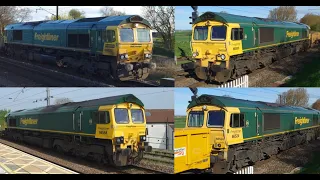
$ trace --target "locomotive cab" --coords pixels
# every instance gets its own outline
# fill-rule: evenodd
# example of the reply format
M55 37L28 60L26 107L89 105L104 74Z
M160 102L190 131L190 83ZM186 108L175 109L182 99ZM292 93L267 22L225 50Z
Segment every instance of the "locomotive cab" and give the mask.
M178 131L180 137L184 134L191 137L192 141L200 142L192 145L189 143L185 144L186 149L192 152L190 159L196 156L195 151L203 153L198 157L196 158L198 162L191 163L179 162L177 158L176 162L177 172L180 172L182 168L184 171L197 169L206 170L216 173L225 173L226 167L232 157L228 157L229 147L231 145L238 144L243 142L243 133L242 129L246 127L245 117L238 108L226 107L217 100L205 95L204 94L189 104L187 112L186 124L184 129ZM179 148L184 147L182 146L178 136L175 136L175 142L179 142ZM206 162L206 158L211 160L207 161ZM198 131L197 133L190 131ZM206 146L202 144L206 142ZM197 137L200 133L202 135ZM186 164L189 166L182 166ZM203 141L205 137L206 141Z
M227 23L222 20L218 21L212 19L215 15L208 13L201 16L199 20L195 22L192 28L192 37L191 44L192 56L196 61L195 66L195 70L196 74L200 79L209 80L215 80L220 82L224 82L230 78L231 74L230 68L232 68L232 64L230 64L230 56L242 53L242 45L241 40L244 39L243 30L237 23Z
M99 109L99 113L100 119L106 119L106 123L101 124L97 124L95 137L101 139L108 139L112 141L113 162L117 166L125 166L131 164L133 164L142 159L143 155L143 152L150 152L152 148L146 141L146 122L145 113L144 109L140 106L136 104L132 103L123 103L118 105L106 106L101 106Z
M152 56L153 40L150 25L145 20L138 16L132 16L123 23L121 23L117 26L108 26L106 30L106 40L104 44L103 51L103 55L115 57L117 62L118 70L118 75L121 79L125 80L125 78L129 76L133 76L144 79L149 75L149 69L156 69L156 64L151 62Z

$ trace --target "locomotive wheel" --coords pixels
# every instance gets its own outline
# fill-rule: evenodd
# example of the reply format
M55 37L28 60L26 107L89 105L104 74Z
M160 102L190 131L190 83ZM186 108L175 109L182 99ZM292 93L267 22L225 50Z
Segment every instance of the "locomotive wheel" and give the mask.
M58 152L61 153L63 153L64 152L61 146L59 145L55 145L54 149Z
M149 75L149 73L148 68L142 68L144 69L139 69L137 70L139 79L143 79L142 80L146 79Z
M201 67L197 65L196 66L194 70L197 77L198 78L202 80L207 80L207 77L206 68Z
M212 173L215 174L227 174L229 172L229 168L228 168L230 163L228 163L225 161L222 161L214 163L213 167L212 168Z
M221 71L216 73L216 76L213 77L213 79L222 84L228 81L229 80L230 80L232 73L230 70L224 69L226 70Z

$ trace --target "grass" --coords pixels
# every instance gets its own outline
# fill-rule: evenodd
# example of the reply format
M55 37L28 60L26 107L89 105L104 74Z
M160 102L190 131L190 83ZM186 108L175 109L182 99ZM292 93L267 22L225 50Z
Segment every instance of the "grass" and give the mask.
M308 63L294 76L284 85L287 87L320 87L320 58L318 55L317 57L313 57L313 60L309 63Z
M302 168L302 170L298 173L301 174L320 174L320 152L318 151L313 153L312 161L306 164L304 168Z
M164 45L163 40L160 38L153 38L154 45L153 50L153 54L156 55L164 56L173 58L174 57L174 53L173 50L165 48Z
M0 124L1 128L0 126L0 131L3 130L4 130L4 125L5 119L0 119Z
M185 127L185 123L186 117L180 116L175 116L174 120L175 128L184 128Z
M175 34L175 56L177 56L177 58L181 57L185 57L192 56L191 50L190 47L191 34L191 30L184 30L182 31L176 31Z

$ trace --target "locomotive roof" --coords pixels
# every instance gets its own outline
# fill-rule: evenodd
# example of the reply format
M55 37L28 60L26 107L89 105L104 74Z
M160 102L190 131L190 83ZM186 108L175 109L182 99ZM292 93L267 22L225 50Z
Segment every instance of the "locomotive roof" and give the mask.
M246 108L258 108L261 110L282 111L298 112L305 113L309 114L309 113L313 114L316 113L320 114L320 111L311 108L307 108L294 106L281 105L279 104L266 102L258 101L252 101L233 98L221 96L217 96L205 94L202 95L196 98L196 100L191 101L188 106L188 109L196 106L203 105L212 105L217 106L223 108L231 107Z
M218 21L224 23L239 23L250 24L254 23L258 25L268 25L281 26L285 26L295 28L307 28L309 27L305 24L301 23L284 21L280 21L272 19L263 18L255 17L249 17L237 15L230 14L226 13L210 12L205 12L205 13L198 17L195 21L195 23L201 22L202 21L213 20Z
M26 110L26 109L16 111L9 113L10 116L14 116L28 114L40 114L44 113L63 112L76 110L78 107L87 108L93 108L98 107L104 105L114 105L127 102L131 103L135 103L143 107L144 105L137 97L131 94L126 94L124 95L123 95L108 97L97 99L78 102L73 102L62 104L43 107L31 109Z
M150 23L145 19L138 15L126 15L124 16L107 16L103 17L85 18L78 19L72 20L62 20L42 21L30 22L20 23L10 24L5 27L5 30L11 30L19 29L17 30L30 29L40 30L51 29L90 29L95 25L97 29L106 29L106 27L111 26L116 26L127 23L132 22L138 22L146 25L149 27L151 27Z

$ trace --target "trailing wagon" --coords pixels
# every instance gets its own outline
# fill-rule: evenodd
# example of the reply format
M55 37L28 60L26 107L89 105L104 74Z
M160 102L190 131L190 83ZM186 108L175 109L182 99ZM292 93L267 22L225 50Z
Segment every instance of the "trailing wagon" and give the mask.
M310 27L301 23L287 22L261 18L240 16L224 13L210 12L206 12L194 20L192 27L192 34L191 47L192 55L195 60L193 66L196 76L202 80L215 81L222 83L236 78L240 76L266 66L277 60L307 49L310 47Z
M144 105L138 98L131 94L123 95L79 102L75 102L26 110L21 110L9 113L6 118L6 127L4 133L5 136L16 141L22 141L41 146L45 148L53 148L60 152L69 153L78 156L88 158L116 166L125 166L134 164L141 160L145 151L151 151L152 147L146 141L147 132Z
M116 16L89 18L85 18L70 20L41 21L10 24L5 27L4 48L5 54L11 57L19 59L26 60L54 63L61 67L67 67L79 70L81 72L98 75L108 78L110 77L117 80L138 79L146 79L150 70L156 67L155 63L151 62L152 56L153 42L150 23L145 19L137 15L127 15L125 16Z
M316 139L320 134L320 111L314 109L308 108L288 106L265 102L244 100L226 97L204 94L198 97L194 96L187 109L186 125L185 128L175 129L174 145L175 151L174 169L176 174L189 171L197 172L202 171L209 171L215 173L233 173L244 167L252 165L256 162L267 158L291 147Z

